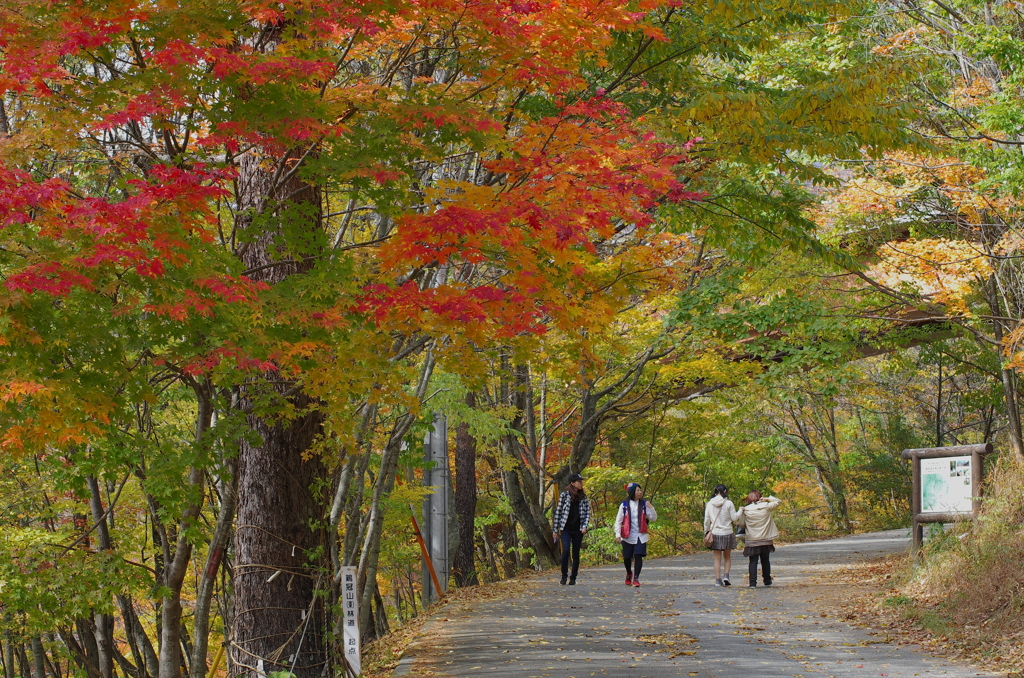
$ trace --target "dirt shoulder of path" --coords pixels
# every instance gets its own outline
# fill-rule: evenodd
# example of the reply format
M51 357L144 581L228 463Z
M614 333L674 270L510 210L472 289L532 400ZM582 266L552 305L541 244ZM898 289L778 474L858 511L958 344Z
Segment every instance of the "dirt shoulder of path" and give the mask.
M821 575L820 580L840 586L833 588L840 593L828 602L824 612L839 619L865 627L888 643L903 645L917 645L930 655L973 664L987 670L1003 674L1010 678L1024 678L1024 631L1008 636L1001 631L988 630L986 622L980 625L965 624L936 604L929 604L916 597L914 586L908 581L911 568L908 555L899 555L842 566Z

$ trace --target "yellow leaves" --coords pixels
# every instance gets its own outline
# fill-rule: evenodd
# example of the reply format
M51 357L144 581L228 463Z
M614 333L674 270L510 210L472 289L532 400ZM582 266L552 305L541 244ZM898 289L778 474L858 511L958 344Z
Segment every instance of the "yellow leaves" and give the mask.
M968 315L967 299L978 280L991 274L992 270L988 257L969 242L936 238L887 243L880 251L880 260L871 272L873 277L891 287L899 288L910 285L920 293L948 307L950 312Z
M443 205L458 202L466 203L476 206L484 206L492 204L500 187L480 185L472 181L462 181L451 179L443 179L435 182L424 190L427 203L439 207Z
M869 176L856 178L848 183L840 194L833 200L835 212L844 212L850 214L881 213L894 213L899 210L901 201L911 196L921 188L921 184L907 182L901 186Z
M1010 369L1020 372L1024 372L1024 350L1019 350L1024 341L1024 326L1019 326L1003 337L1002 344L1002 349L1004 356L1008 358L1005 366Z
M949 93L949 99L948 103L955 108L962 108L985 105L992 103L993 88L989 80L981 77L976 77L971 83L958 87L952 89Z
M999 240L994 249L994 253L1001 256L1005 256L1014 254L1018 252L1024 244L1024 235L1016 230L1008 230Z
M15 399L19 399L25 396L32 396L38 394L47 390L45 386L36 382L18 381L13 381L6 384L0 385L0 399L5 403Z
M901 51L917 43L922 36L930 32L929 28L921 24L891 36L884 44L877 46L872 49L872 53L883 55L890 55L897 51Z
M822 202L822 217L825 222L831 217L846 218L870 218L874 215L893 216L913 211L915 206L933 213L935 206L923 204L937 197L950 218L970 224L981 224L994 212L1009 212L1019 208L1018 202L1011 197L995 195L983 185L988 177L983 169L954 158L938 156L925 156L904 152L893 152L870 164L870 172L845 182L843 188Z
M85 393L66 388L58 383L49 384L16 379L0 384L0 419L4 422L3 435L0 439L0 450L19 457L25 449L42 450L51 445L82 444L101 434L101 427L110 423L116 404L106 394L99 392Z
M689 360L678 360L663 368L663 377L682 384L691 384L700 381L704 383L738 384L746 381L761 371L763 367L759 363L737 361L711 352L704 352Z

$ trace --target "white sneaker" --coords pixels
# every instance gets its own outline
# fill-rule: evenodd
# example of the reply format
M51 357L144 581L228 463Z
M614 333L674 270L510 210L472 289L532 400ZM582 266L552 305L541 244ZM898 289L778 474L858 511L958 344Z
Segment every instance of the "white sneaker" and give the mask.
M731 583L727 575L723 577L722 582L723 586L727 586L725 587L731 586Z
M722 579L716 579L715 582L715 586L717 587L721 587L724 585Z

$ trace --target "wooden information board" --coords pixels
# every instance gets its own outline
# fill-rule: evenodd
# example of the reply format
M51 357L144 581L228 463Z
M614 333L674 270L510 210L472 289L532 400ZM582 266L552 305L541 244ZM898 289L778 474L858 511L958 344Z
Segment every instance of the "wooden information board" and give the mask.
M971 445L912 449L903 450L902 457L912 461L913 482L912 497L913 531L913 546L915 556L923 544L923 525L929 523L949 523L975 518L980 510L980 497L983 474L983 457L993 451L991 443Z

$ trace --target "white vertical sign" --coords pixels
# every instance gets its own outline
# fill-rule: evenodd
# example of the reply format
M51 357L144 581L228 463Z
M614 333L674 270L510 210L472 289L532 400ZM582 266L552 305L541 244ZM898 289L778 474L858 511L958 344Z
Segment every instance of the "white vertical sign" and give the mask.
M357 596L356 575L357 568L353 566L346 566L341 568L341 581L343 628L343 643L345 656L348 663L357 675L361 673L360 638L358 621L359 617Z

